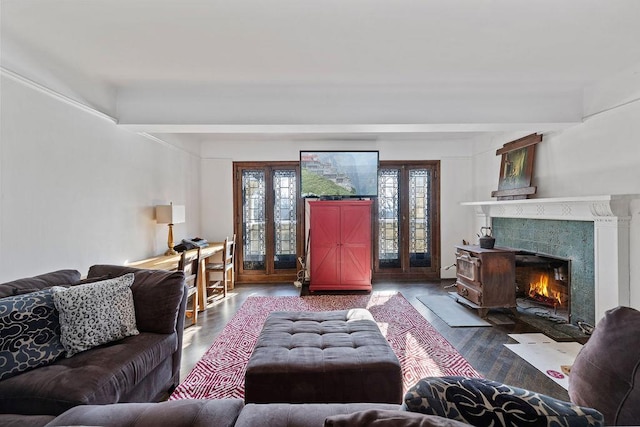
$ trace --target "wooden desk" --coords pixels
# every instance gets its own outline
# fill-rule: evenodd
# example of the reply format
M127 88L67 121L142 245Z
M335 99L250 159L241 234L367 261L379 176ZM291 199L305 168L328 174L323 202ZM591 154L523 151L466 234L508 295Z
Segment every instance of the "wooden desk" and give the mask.
M206 281L205 264L211 258L218 254L222 254L224 242L209 242L209 246L201 249L201 255L204 259L200 266L198 289L198 299L199 303L198 311L204 311L206 308L206 287L207 285ZM146 269L169 270L177 270L181 255L179 252L177 255L162 255L142 260L131 262L125 265L132 267ZM187 253L196 253L198 249L192 249Z

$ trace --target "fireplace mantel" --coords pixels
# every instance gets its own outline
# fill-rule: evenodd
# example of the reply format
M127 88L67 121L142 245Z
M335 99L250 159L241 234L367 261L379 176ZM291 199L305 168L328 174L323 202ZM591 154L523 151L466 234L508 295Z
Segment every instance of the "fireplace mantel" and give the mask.
M629 221L632 216L633 201L640 201L640 194L637 195L611 195L576 197L550 198L492 201L464 202L460 205L473 207L478 215L483 215L489 217L498 217L521 218L567 220L592 221L612 221L616 220Z
M597 321L603 317L605 311L620 305L629 306L631 293L630 262L630 225L633 217L640 215L640 194L628 194L624 195L612 195L527 199L515 200L464 202L460 205L472 207L483 226L491 226L493 217L579 221L592 221L594 225L595 312Z

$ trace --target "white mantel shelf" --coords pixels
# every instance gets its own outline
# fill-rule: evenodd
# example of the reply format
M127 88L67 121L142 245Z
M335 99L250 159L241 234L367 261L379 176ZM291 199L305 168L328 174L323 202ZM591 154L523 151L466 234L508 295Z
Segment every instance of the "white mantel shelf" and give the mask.
M492 201L464 202L460 205L473 207L478 215L484 215L488 217L499 217L567 220L590 221L607 221L616 219L627 221L632 217L634 206L634 201L638 201L640 207L640 194L634 195L610 195L575 197L546 198L513 200Z
M630 306L630 225L633 218L640 216L640 194L623 194L621 195L611 195L491 201L465 202L460 204L474 208L477 216L485 226L491 226L493 217L585 221L594 221L594 235L595 307L596 321L602 318L606 310L622 305Z

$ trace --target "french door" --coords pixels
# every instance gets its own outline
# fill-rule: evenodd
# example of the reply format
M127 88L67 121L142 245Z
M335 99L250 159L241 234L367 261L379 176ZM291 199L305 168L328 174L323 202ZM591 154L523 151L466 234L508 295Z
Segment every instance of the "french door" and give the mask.
M236 252L237 264L236 281L241 282L292 282L296 280L297 264L297 254L302 253L303 237L301 216L302 212L301 200L298 196L299 162L234 162L235 187L234 192L234 202L235 228L238 239L238 244Z
M403 279L438 278L440 274L439 178L439 161L392 162L381 160L378 179L379 192L377 200L376 217L376 238L374 244L374 278L379 279L391 278Z

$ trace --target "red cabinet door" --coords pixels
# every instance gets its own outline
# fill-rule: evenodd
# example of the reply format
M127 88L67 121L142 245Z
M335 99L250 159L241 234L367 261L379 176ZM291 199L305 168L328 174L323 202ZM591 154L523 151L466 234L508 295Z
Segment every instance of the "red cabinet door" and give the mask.
M310 290L371 289L371 201L319 201L310 203L310 261L311 277Z
M335 285L340 283L340 264L339 260L340 252L339 250L340 232L339 226L340 222L340 207L336 205L317 205L311 204L310 225L311 252L310 256L311 280L311 286L324 285Z
M371 218L370 213L371 207L371 203L363 204L359 203L357 204L348 204L342 207L341 214L341 241L340 248L341 252L340 256L341 262L341 279L340 283L347 287L352 288L355 286L370 286L371 282Z

